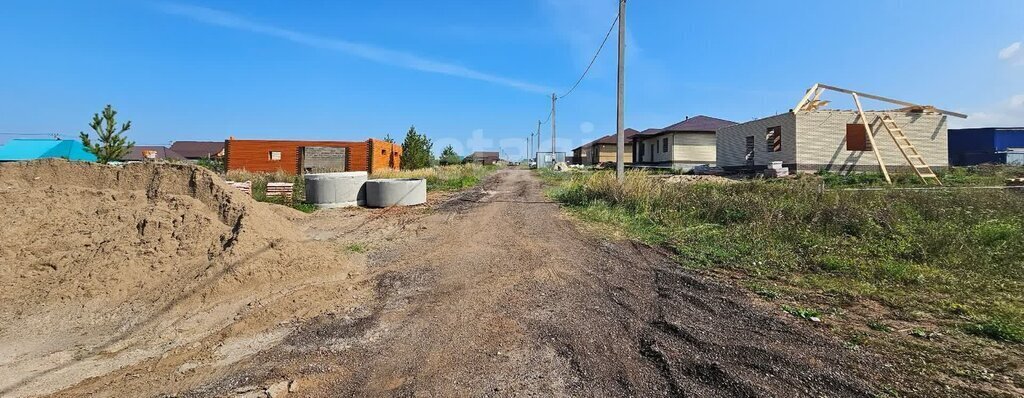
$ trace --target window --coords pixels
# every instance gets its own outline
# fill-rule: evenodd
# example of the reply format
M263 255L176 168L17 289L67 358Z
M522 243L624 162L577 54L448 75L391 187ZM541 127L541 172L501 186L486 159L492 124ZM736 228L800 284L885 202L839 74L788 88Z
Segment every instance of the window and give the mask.
M870 143L867 137L867 130L863 124L847 124L846 129L846 145L848 151L868 151L872 150Z
M381 149L381 155L385 155L386 153L386 149Z
M642 145L640 145L638 149L639 151L638 155L641 161L643 160L644 152L644 146Z
M279 151L270 151L269 154L269 160L274 161L280 161L281 159L281 152Z
M766 134L766 148L767 152L780 152L782 148L781 126L777 126L768 128Z
M748 166L753 166L754 162L754 156L755 136L746 136L746 152L745 159Z
M663 153L664 152L668 152L669 148L669 139L668 137L664 137L662 140Z

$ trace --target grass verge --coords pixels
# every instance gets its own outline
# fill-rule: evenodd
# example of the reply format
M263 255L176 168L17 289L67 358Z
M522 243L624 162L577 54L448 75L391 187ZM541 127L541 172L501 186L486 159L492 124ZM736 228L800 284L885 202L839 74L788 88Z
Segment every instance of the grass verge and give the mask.
M483 178L497 170L497 166L491 165L484 166L475 164L439 166L413 170L384 170L372 173L371 179L392 178L426 178L428 191L452 191L466 189L476 186Z
M831 176L724 184L704 183L668 184L640 172L630 172L620 185L611 172L557 173L541 170L540 175L550 186L548 193L583 220L611 227L615 232L646 243L670 248L683 267L741 278L741 284L766 300L781 302L783 312L799 318L821 320L824 326L848 338L848 347L870 346L943 384L952 377L971 390L1020 391L1024 383L1024 192L1005 190L910 191L906 190L849 191L819 189L823 178L829 186L860 185ZM994 168L981 175L964 172L962 184L989 184L1019 170ZM987 379L976 375L1000 375Z

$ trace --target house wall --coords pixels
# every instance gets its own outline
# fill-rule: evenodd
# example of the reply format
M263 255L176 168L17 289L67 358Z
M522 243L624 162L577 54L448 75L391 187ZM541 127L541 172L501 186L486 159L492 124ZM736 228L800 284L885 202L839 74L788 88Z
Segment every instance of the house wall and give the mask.
M231 170L245 170L257 172L273 172L282 171L287 173L300 174L299 165L299 152L301 147L309 146L332 147L342 147L347 148L346 161L346 171L370 171L370 141L362 142L327 141L297 141L275 140L225 140L225 153L226 169ZM270 160L269 154L272 150L281 152L281 160Z
M645 138L637 142L644 145L644 153L642 162L646 164L653 164L671 162L675 139L673 134L660 134L662 135L653 136L649 138ZM669 150L665 152L661 141L665 138L669 138Z
M878 171L878 165L872 151L849 151L846 147L846 124L862 123L858 112L841 110L823 110L796 113L796 158L797 170L809 171L828 170L838 172L861 171ZM947 116L938 114L883 112L865 112L870 124L876 146L887 168L891 170L911 171L908 163L879 119L881 115L888 114L902 130L927 163L934 168L948 168L948 149ZM783 148L787 147L784 135Z
M672 134L672 149L670 161L674 163L693 164L709 164L714 165L716 162L716 134L712 132L703 133L699 132L681 132Z
M792 112L726 127L717 131L716 138L716 162L718 167L733 168L747 167L746 152L746 137L754 136L754 166L765 166L772 161L783 161L784 165L791 166L796 165L798 148L795 144L797 135L796 117ZM766 139L768 128L780 126L782 130L782 150L778 152L769 152ZM845 140L845 124L841 135Z
M400 169L401 161L402 149L401 145L381 140L373 139L368 140L369 146L370 160L367 171L371 173L376 171L388 169Z
M590 164L594 165L607 162L617 162L617 150L615 144L596 144L592 146L591 155L587 161ZM632 143L628 143L624 145L624 162L628 164L633 163L632 154Z

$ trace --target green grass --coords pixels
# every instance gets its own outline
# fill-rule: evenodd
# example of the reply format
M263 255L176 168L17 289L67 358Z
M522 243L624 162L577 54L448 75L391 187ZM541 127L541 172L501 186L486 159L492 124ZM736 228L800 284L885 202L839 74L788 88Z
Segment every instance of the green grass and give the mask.
M780 181L753 181L736 184L663 184L641 172L630 172L624 184L618 184L611 172L563 173L540 171L539 175L549 184L548 195L565 204L579 218L609 226L636 240L673 249L678 262L686 268L727 271L744 275L755 293L773 299L790 290L809 292L830 302L806 302L799 305L842 306L861 299L873 300L899 313L916 313L960 327L970 334L1004 342L1021 343L1024 332L1024 193L1006 190L970 190L924 191L892 190L864 191L820 190L820 179L808 178ZM984 175L972 174L973 183L984 183L1018 172L1018 168L986 169Z
M491 165L484 166L476 164L465 164L459 165L438 166L414 170L386 170L375 173L370 177L374 179L385 178L426 178L428 191L456 191L471 188L477 185L487 176L497 170L497 166Z
M1024 166L990 165L981 165L965 167L952 167L946 170L937 170L936 172L945 186L999 186L1004 185L1007 178L1024 177ZM835 188L858 187L883 187L888 186L880 172L873 172L841 174L823 170L814 175L801 175L800 178L807 179L820 180L826 187ZM902 173L890 174L895 186L906 187L925 186L933 183L926 184L914 174Z

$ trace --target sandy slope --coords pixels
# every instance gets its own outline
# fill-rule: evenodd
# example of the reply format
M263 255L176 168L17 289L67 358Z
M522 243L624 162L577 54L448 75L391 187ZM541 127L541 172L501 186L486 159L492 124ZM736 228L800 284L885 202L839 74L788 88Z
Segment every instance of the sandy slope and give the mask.
M300 306L280 300L295 300L310 283L330 283L352 287L362 270L361 261L349 261L341 251L307 242L289 220L227 187L214 175L200 168L164 165L132 165L121 167L59 161L0 164L0 207L5 226L0 229L0 362L0 396L18 396L56 391L85 379L166 354L176 347L202 343L218 332L237 339L254 339L260 344L210 356L223 364L243 358L246 350L254 352L282 335L279 321L317 315L322 306Z

